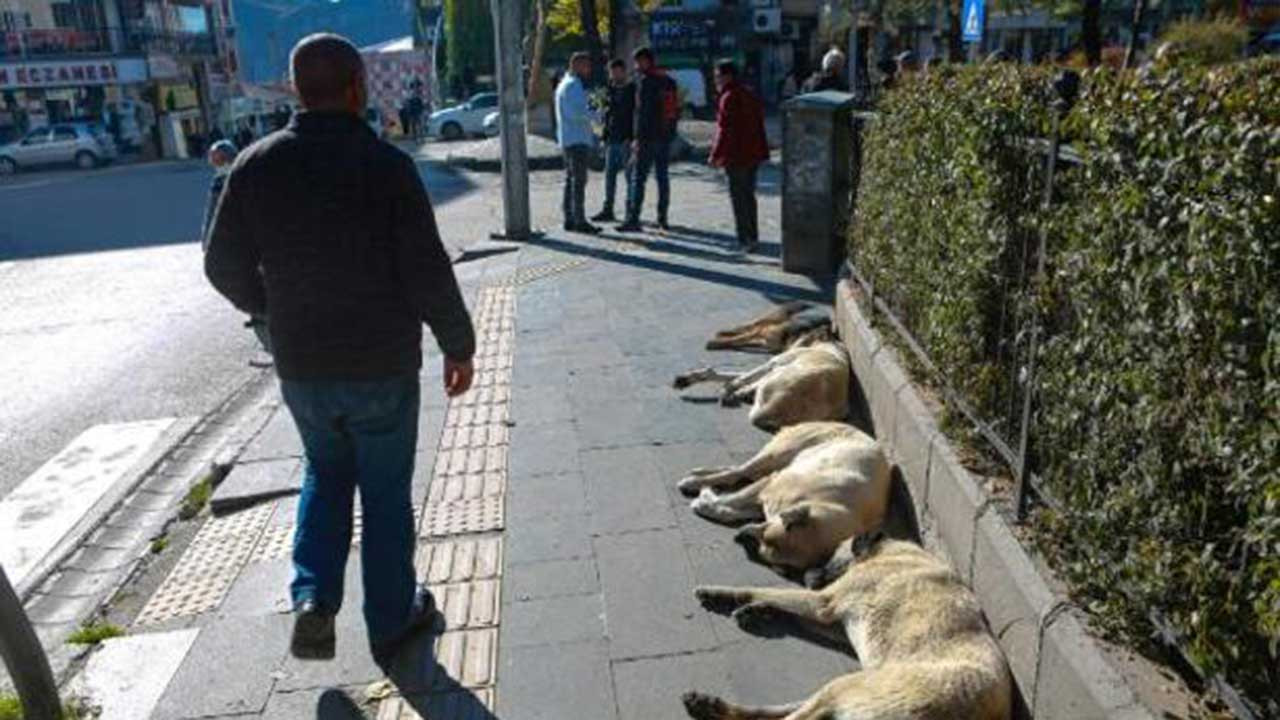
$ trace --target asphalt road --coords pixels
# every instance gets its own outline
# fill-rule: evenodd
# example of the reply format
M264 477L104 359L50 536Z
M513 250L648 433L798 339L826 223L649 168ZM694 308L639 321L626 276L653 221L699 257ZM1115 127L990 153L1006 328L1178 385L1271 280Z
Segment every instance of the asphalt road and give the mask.
M24 174L0 181L0 498L87 428L95 424L205 414L256 371L247 365L257 347L241 316L208 286L202 274L198 235L210 174L201 164L188 162L118 167L88 172L64 171ZM422 170L437 206L478 190L468 179L434 166Z

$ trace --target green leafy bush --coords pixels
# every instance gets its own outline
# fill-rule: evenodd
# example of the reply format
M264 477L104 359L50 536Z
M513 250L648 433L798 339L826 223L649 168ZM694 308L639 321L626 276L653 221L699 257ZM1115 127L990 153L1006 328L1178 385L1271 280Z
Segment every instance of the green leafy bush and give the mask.
M1162 66L1201 66L1227 63L1242 57L1249 38L1248 31L1238 20L1224 17L1210 20L1184 20L1176 22L1160 35L1156 61Z
M1032 438L1036 465L1064 512L1040 511L1032 522L1041 546L1102 626L1142 646L1151 636L1150 610L1158 610L1184 638L1194 659L1261 702L1280 684L1280 72L1280 60L1264 59L1218 67L1123 73L1102 70L1085 75L1080 100L1064 122L1065 139L1081 154L1081 164L1060 176L1054 210L1040 210L1036 178L1040 160L1012 138L1046 135L1049 79L1043 71L1004 67L963 69L907 83L887 96L865 140L866 155L849 254L905 319L959 392L986 417L1001 418L1001 399L1020 394L1018 366L1009 367L1007 346L1025 337L1032 306L1047 325L1035 381L1038 399ZM1017 286L1023 243L1041 227L1048 231L1047 283L1033 296ZM1009 321L1009 305L1025 308Z

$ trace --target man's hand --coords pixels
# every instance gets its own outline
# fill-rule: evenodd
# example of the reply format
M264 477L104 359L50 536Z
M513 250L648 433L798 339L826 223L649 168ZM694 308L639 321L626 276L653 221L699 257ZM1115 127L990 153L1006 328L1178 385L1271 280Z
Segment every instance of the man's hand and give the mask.
M466 392L471 386L474 374L474 367L471 360L458 361L445 357L443 364L443 378L445 390L448 397L456 397Z

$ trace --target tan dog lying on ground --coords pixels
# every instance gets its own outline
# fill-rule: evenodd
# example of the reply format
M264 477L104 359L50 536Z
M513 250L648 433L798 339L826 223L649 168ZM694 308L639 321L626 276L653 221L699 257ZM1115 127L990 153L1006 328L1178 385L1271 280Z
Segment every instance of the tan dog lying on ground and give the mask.
M700 587L694 592L705 607L720 612L731 611L739 624L750 629L773 615L789 614L825 627L841 626L863 669L830 682L805 701L789 706L747 708L699 693L687 693L683 699L689 715L699 720L762 720L778 718L789 720L1008 720L1011 714L1012 683L1005 657L987 627L976 598L946 564L918 546L902 541L871 539L837 580L821 591L795 589Z
M706 345L707 350L734 349L760 349L776 354L792 346L795 341L804 336L816 335L823 339L830 339L831 323L829 312L825 309L803 301L793 301L784 304L744 325L720 331Z
M821 565L844 540L879 528L884 519L889 500L890 466L878 442L846 423L809 422L784 428L747 462L737 467L697 469L677 484L685 495L697 494L690 507L701 516L720 522L758 521L742 528L736 538L753 558L780 570L805 570ZM747 482L751 483L736 491L718 495L713 488L726 488Z
M828 340L791 348L749 371L740 373L725 373L709 367L677 376L673 383L675 388L682 389L701 382L724 382L721 398L722 405L733 406L754 396L753 406L749 414L750 421L760 429L774 430L801 422L843 420L848 413L851 366L847 352L841 343Z

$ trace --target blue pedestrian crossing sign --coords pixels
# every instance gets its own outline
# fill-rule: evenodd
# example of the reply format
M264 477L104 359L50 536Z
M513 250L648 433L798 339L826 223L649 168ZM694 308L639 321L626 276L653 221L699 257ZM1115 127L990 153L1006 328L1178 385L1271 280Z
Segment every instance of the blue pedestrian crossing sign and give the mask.
M965 0L962 15L962 39L967 42L982 42L985 25L985 0Z

